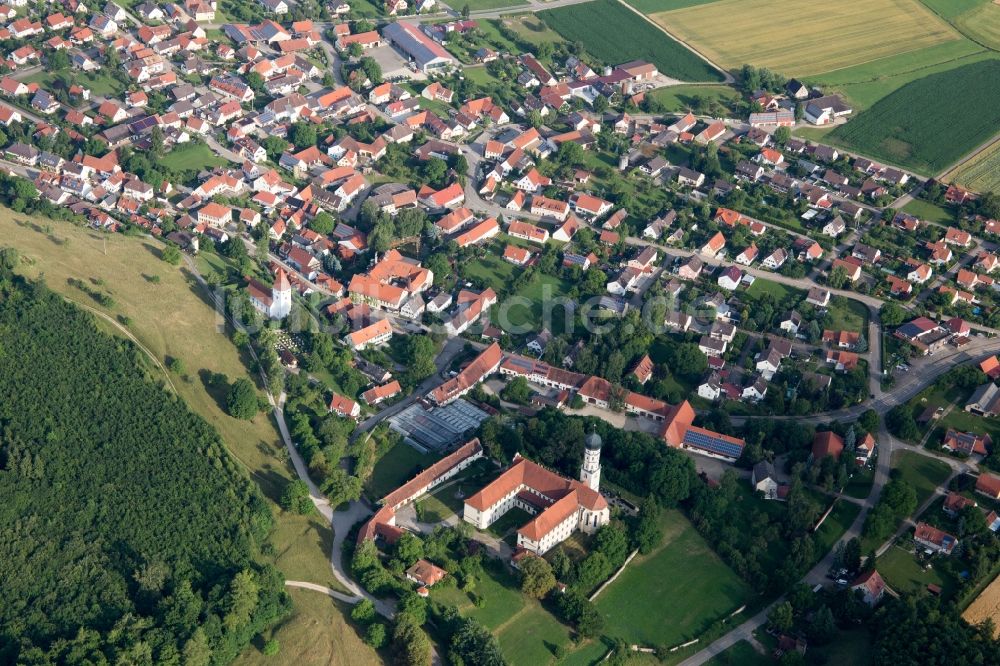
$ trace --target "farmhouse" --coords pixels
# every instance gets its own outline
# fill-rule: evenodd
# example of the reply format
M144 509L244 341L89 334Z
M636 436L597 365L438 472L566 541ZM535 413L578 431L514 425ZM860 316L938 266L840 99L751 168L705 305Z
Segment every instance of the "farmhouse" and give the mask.
M976 491L993 499L1000 499L1000 477L984 473L977 477L975 488Z
M765 499L773 500L778 499L782 499L787 495L788 487L779 483L776 476L773 464L767 461L761 461L752 468L751 483L755 491L762 493Z
M361 397L370 405L376 405L399 394L402 390L400 383L396 380L392 380L385 384L371 388L363 393Z
M975 390L965 406L965 411L981 416L996 416L1000 411L1000 389L994 383L990 382L979 387Z
M844 449L844 440L837 434L831 431L817 432L813 439L812 448L812 455L815 460L819 460L827 456L832 457L838 461Z
M805 110L805 119L809 122L816 125L824 125L833 123L836 119L844 117L851 114L854 110L838 95L829 95L810 100L806 103Z
M424 587L430 587L439 582L448 574L445 570L433 564L425 559L420 559L406 570L405 574L407 579Z
M403 257L397 250L391 250L383 256L382 260L374 265L367 274L358 274L353 276L348 288L351 298L356 302L365 302L372 306L394 311L399 309L412 295L428 289L433 282L433 273L428 269L422 267L418 261Z
M334 393L329 406L329 411L346 418L357 418L360 414L360 407L357 402L339 394Z
M668 408L661 431L661 436L668 446L685 449L699 454L732 462L739 458L745 446L744 440L721 434L693 425L695 413L689 402L685 400L679 404Z
M370 325L348 334L345 338L344 342L352 348L357 351L386 342L392 337L392 328L388 319L383 319L375 322Z
M432 40L414 24L407 22L394 22L385 26L382 33L385 38L405 56L411 60L422 73L427 74L453 67L455 63L454 58L440 45Z
M882 598L885 592L886 585L880 574L874 569L862 574L851 583L850 588L852 592L861 592L863 601L868 605L872 607L876 606Z

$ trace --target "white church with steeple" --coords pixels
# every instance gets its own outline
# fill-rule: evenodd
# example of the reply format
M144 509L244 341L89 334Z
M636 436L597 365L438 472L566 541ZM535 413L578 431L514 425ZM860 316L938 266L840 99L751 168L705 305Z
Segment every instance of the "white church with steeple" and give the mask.
M274 282L271 287L251 278L247 286L247 290L252 304L260 312L271 319L278 320L283 319L290 314L292 301L291 286L285 271L279 267L276 273Z

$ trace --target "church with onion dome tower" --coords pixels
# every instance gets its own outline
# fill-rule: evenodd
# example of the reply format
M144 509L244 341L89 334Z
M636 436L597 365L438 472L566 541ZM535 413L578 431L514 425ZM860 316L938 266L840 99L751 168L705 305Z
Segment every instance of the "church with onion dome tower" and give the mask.
M584 458L581 468L579 481L565 478L517 454L509 468L494 481L465 501L463 519L480 529L485 529L511 509L520 508L534 517L517 531L517 547L541 555L577 531L592 533L610 521L610 507L599 491L601 469L600 460L602 440L595 432L586 436Z
M601 471L600 460L602 442L601 438L596 432L592 432L585 437L585 446L584 459L581 467L580 476L580 481L595 491L599 491Z

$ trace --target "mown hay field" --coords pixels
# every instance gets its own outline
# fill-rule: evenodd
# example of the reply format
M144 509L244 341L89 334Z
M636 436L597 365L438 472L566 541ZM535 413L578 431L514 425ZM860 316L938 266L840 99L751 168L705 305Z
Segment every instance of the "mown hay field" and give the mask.
M985 142L1000 129L1000 78L1000 60L995 59L978 62L916 80L895 91L832 132L827 136L833 141L867 155L901 165L928 175L936 175Z
M992 619L994 623L994 637L1000 637L1000 622L996 621L1000 618L1000 576L987 586L962 614L963 619L972 624L977 624L987 619Z
M587 53L605 64L614 65L633 60L644 60L655 64L664 75L682 80L696 82L724 80L723 75L684 46L668 36L643 17L616 0L594 0L586 3L545 10L537 13L549 26L569 42L580 42Z
M979 193L993 192L1000 195L1000 142L997 142L958 169L952 176L950 180L963 187Z
M913 51L960 38L958 32L916 0L843 0L834 7L820 3L808 3L797 0L720 0L720 1L652 15L653 20L720 66L733 69L747 63L768 67L788 76L807 76L853 66L895 54Z
M962 32L977 42L991 49L1000 50L1000 4L993 2L986 2L953 18L954 25Z

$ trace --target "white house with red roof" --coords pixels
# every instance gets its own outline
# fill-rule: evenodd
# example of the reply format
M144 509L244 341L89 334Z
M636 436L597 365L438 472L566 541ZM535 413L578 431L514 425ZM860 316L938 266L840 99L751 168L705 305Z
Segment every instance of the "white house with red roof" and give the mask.
M863 600L866 604L872 607L877 605L884 595L886 589L886 585L880 574L874 568L872 570L861 574L851 583L850 588L853 592L861 592Z

